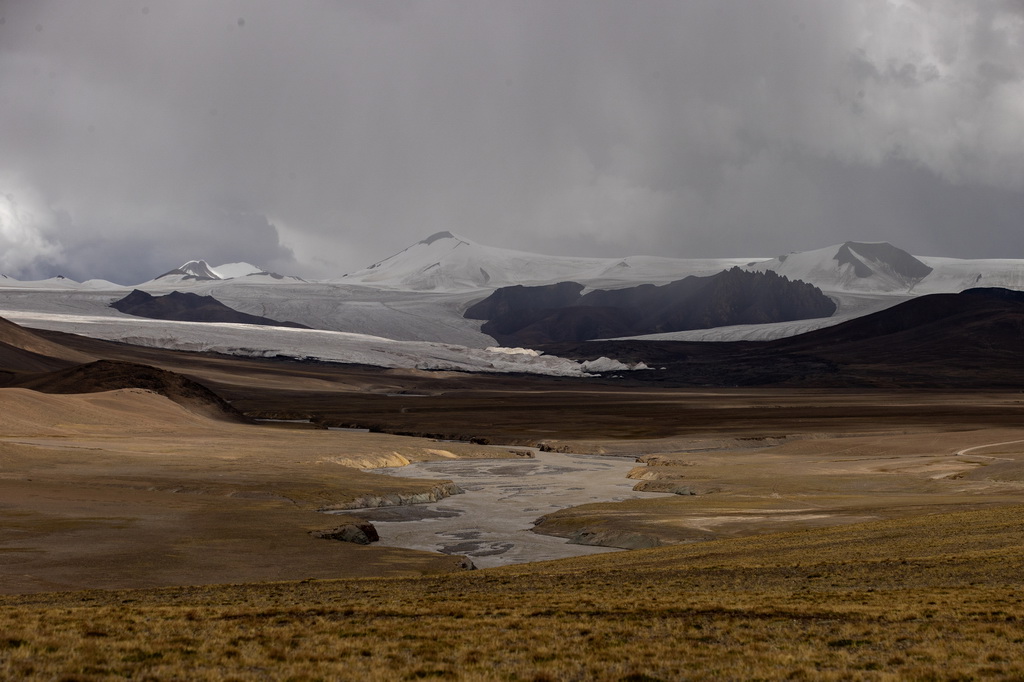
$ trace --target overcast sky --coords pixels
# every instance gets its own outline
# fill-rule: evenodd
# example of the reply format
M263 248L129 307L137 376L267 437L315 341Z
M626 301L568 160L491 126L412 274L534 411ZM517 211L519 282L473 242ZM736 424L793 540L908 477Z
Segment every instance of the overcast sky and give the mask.
M437 231L450 230L479 243L545 253L583 255L770 256L852 240L889 241L918 255L1024 258L1024 4L1023 0L890 2L878 0L467 1L0 0L0 272L24 279L58 274L136 284L193 258L251 262L288 274L333 278L375 262Z

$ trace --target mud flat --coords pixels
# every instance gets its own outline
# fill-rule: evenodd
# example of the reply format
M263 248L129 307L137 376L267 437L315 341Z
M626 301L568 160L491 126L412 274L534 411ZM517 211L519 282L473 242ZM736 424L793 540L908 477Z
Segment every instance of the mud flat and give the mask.
M634 481L626 477L635 464L631 458L537 452L533 458L486 460L459 460L415 463L404 467L377 470L390 476L451 480L466 492L433 504L410 507L358 511L358 515L372 521L381 537L380 545L468 556L478 568L570 557L614 551L608 547L571 544L564 539L532 532L535 522L544 515L581 504L668 496L655 493L633 492Z

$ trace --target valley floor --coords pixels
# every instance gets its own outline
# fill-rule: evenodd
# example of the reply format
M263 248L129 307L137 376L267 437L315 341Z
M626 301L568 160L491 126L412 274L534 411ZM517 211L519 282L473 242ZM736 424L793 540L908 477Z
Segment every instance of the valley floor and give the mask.
M609 679L1014 679L1024 675L1024 395L1018 392L750 389L673 390L519 377L498 378L247 360L105 346L104 354L190 373L250 416L311 419L312 426L259 426L213 420L139 388L83 395L45 395L22 389L0 389L0 593L0 677L15 679L187 678L192 679ZM623 546L666 545L649 549L467 572L458 557L321 540L308 533L343 522L315 511L370 495L428 493L437 482L376 476L359 469L412 461L517 455L514 446L530 444L556 450L640 458L631 476L643 489L676 492L672 497L578 507L548 514L539 530ZM373 434L316 430L316 425L373 427ZM435 436L475 439L479 444L438 442ZM82 340L78 350L96 356L100 346Z

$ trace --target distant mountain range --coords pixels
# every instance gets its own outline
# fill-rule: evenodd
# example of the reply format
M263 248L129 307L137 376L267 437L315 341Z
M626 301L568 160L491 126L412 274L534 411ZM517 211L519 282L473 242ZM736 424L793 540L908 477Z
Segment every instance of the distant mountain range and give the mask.
M496 363L517 358L549 362L554 374L581 377L579 369L616 375L618 384L662 384L666 386L752 386L922 388L992 388L1020 390L1024 383L1024 362L1019 354L1024 333L1024 292L995 288L977 288L957 294L928 294L833 327L770 342L698 343L672 341L618 340L560 343L540 347L550 355L520 354L390 342L384 339L348 339L338 334L334 347L365 343L363 352L343 361L377 365L365 351L395 344L394 357L406 362L415 354L437 363L441 352L448 355L437 369L520 373L533 370L516 362L500 369ZM165 372L124 362L97 362L112 353L120 359L127 347L27 329L0 319L0 386L15 386L51 392L83 392L135 386L158 391L190 406L225 414L231 411L202 388ZM235 333L228 343L240 344L258 337L274 344L284 334L298 335L307 349L313 332L275 328L247 327L269 336L253 337ZM157 359L163 351L138 349L143 357ZM934 420L933 406L922 404L921 409ZM572 359L584 363L572 372ZM173 334L174 327L166 327L162 333Z
M438 232L387 258L332 282L401 291L442 292L490 291L513 285L536 286L574 280L589 288L615 289L642 284L663 284L691 276L708 276L735 267L752 272L771 272L816 286L826 293L902 294L951 293L974 287L1024 288L1024 259L963 259L915 256L887 242L848 242L810 251L794 252L773 258L760 257L706 258L693 259L646 256L611 258L552 256L482 245L450 232ZM199 258L183 264L134 287L143 288L235 281L254 283L303 282L301 278L270 272L254 264L239 262L213 266ZM104 280L90 280L81 284L62 277L24 283L0 274L0 287L74 288L111 289L120 287Z
M482 245L450 232L440 232L364 269L330 281L309 281L270 272L245 262L213 266L198 258L131 288L98 279L80 283L60 277L27 283L0 276L0 316L134 342L174 344L173 332L150 325L131 327L126 316L108 307L135 288L157 297L177 292L212 297L237 313L272 320L287 320L316 329L360 334L402 341L451 344L482 349L499 342L519 345L570 339L658 334L659 339L770 340L842 323L925 294L958 292L977 286L1024 290L1024 259L969 260L916 256L885 242L851 242L770 258L685 259L649 256L590 258L543 255ZM733 286L731 303L721 290L691 295L687 285L669 283L717 276L732 270L752 276L773 273L791 282L804 282L831 299L833 312L814 306L793 315L786 297L768 296L774 285L754 297ZM529 320L516 328L507 315L501 320L490 314L467 320L464 314L505 287L552 287L561 282L575 282L573 303L555 305L561 311ZM694 330L697 318L710 329ZM658 295L645 301L647 288Z
M706 276L734 267L754 272L772 271L787 278L807 282L827 292L884 293L912 294L954 292L977 286L1024 288L1024 259L988 259L970 260L915 256L886 242L849 242L812 251L796 252L774 258L687 259L643 256L616 258L588 258L549 256L480 245L450 232L439 232L386 259L345 277L347 282L421 291L446 291L472 289L492 289L515 285L535 286L573 280L591 288L614 288L645 283L665 283L693 275Z
M192 260L155 278L151 282L159 282L163 284L185 282L190 280L199 281L214 281L236 279L246 277L268 278L272 280L283 280L302 281L300 278L280 275L251 264L243 262L224 264L213 268L204 260Z

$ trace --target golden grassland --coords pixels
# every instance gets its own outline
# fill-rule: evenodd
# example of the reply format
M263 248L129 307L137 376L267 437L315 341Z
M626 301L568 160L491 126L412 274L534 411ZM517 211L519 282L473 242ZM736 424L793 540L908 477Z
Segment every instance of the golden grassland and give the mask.
M11 679L368 679L566 680L739 679L1020 679L1024 671L1024 509L1017 506L692 544L435 577L319 581L104 592L53 593L0 597L0 677Z

